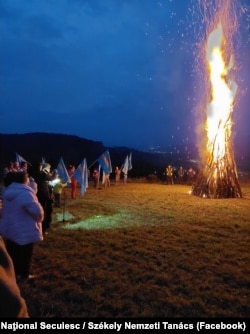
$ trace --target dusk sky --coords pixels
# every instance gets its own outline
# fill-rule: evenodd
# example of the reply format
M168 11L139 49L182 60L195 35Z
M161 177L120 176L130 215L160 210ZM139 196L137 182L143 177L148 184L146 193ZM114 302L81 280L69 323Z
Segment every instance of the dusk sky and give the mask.
M127 146L133 148L144 149L151 145L163 147L174 143L188 145L195 140L197 116L197 105L204 95L202 77L197 66L198 51L205 34L205 23L199 10L199 1L189 0L0 0L0 65L0 133L16 133L43 132L69 134L96 141L100 141L107 146ZM239 3L240 11L236 53L237 67L238 101L233 113L235 137L236 143L249 149L250 145L250 93L250 51L249 0L233 0ZM214 0L207 0L210 10Z

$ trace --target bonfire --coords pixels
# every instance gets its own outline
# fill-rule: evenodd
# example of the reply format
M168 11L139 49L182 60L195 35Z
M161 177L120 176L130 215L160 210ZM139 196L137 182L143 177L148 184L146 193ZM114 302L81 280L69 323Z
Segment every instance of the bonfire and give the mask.
M205 129L206 143L204 149L202 160L202 166L192 190L193 195L209 198L241 198L242 194L238 178L237 170L233 152L232 135L232 131L233 121L232 117L237 89L237 85L230 77L230 71L233 67L233 57L226 54L229 49L227 43L223 30L223 23L225 24L225 20L223 21L223 15L228 8L223 8L223 13L214 28L208 36L206 44L206 66L209 79L209 100L206 107L206 120ZM230 2L226 1L227 5Z

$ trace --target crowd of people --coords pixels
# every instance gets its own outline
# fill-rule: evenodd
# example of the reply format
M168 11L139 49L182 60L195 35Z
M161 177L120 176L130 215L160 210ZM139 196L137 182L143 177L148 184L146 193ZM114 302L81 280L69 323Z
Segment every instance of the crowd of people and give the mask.
M18 162L10 162L3 172L3 188L1 196L1 208L0 235L3 237L7 251L13 261L14 271L17 279L31 279L35 277L30 272L34 244L43 240L44 235L48 234L52 220L53 207L60 208L61 204L63 188L67 186L60 178L56 169L51 171L51 165L48 163L38 163L31 166L27 161L22 161L19 166ZM103 173L101 181L99 169L94 169L92 175L89 170L89 179L93 179L94 188L99 187L102 183L104 187L110 187L110 174ZM78 181L74 176L75 166L71 164L67 170L70 180L70 195L71 199L76 199ZM120 185L121 170L117 166L115 169L115 185ZM124 176L124 183L126 183L126 176Z
M111 183L110 178L110 173L107 173L103 172L102 177L100 180L101 176L100 172L96 167L93 171L92 176L94 187L95 188L99 188L102 183L106 189L106 187L110 187ZM122 184L126 184L127 182L127 173L122 172L120 168L117 166L116 166L114 171L115 177L115 185L120 185L121 181L121 175L123 175L123 179ZM91 174L90 172L89 177L91 180Z
M0 203L0 297L1 301L0 312L0 317L29 317L25 301L22 297L17 282L20 280L27 280L34 279L35 276L30 273L34 244L43 240L43 224L45 217L45 211L41 203L38 198L38 194L40 190L38 180L29 175L27 163L23 162L19 167L17 163L10 163L4 171L3 186Z
M33 280L36 276L31 273L31 267L34 245L44 239L44 235L48 233L52 220L53 206L60 207L62 190L66 185L61 182L56 169L51 172L51 165L39 163L32 166L26 161L21 161L20 166L18 162L10 162L3 172L2 178L3 182L1 191L0 206L0 300L6 302L0 304L0 317L29 317L25 301L22 297L17 282L25 280ZM75 182L75 189L72 185L71 197L75 199L76 186Z
M1 208L0 235L3 237L7 251L13 262L14 270L16 279L33 279L35 276L30 273L34 244L43 240L44 236L52 221L52 190L48 183L50 171L50 167L48 164L42 168L40 163L33 169L32 173L28 172L28 163L23 161L18 167L18 163L10 163L4 171L3 180L3 187L1 197Z
M192 185L195 181L197 174L195 170L191 167L190 166L187 170L182 166L181 166L177 169L176 169L171 165L169 164L166 168L164 173L163 174L163 182L164 180L168 185L179 184L184 185L182 184Z
M3 187L0 202L0 299L6 297L8 301L5 308L0 305L0 317L5 315L29 317L25 302L21 295L17 284L18 280L30 280L36 278L31 272L31 266L34 244L42 241L50 228L52 220L53 207L61 208L61 197L63 190L67 185L60 178L56 169L51 171L51 165L47 163L43 164L39 163L33 166L29 166L28 162L24 161L20 165L16 162L10 162L3 172ZM182 166L177 170L169 164L166 168L164 173L167 184L172 185L176 183L181 184L188 183L192 184L195 181L196 173L192 167L185 171ZM93 184L94 188L98 188L101 182L104 187L110 187L110 174L102 173L102 180L100 180L100 169L94 169L92 173L89 171L88 177L93 180ZM72 200L76 199L78 180L74 177L75 165L69 165L67 170L70 180L70 196ZM123 174L123 184L127 184L127 174L122 172L117 165L114 171L115 185L119 185L121 181L121 175Z

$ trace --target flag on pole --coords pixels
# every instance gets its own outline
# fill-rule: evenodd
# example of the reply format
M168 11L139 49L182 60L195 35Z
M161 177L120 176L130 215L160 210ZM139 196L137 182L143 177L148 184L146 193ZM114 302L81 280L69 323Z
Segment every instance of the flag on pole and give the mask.
M68 172L66 168L62 157L61 157L57 166L57 171L58 175L61 179L63 183L71 183L71 182Z
M41 163L42 169L46 166L46 162L44 157L42 157Z
M31 165L27 160L23 158L20 154L16 153L16 162L18 162L19 166L20 166L22 162L26 162L30 165Z
M98 182L97 187L99 187L100 180L101 166L99 163L98 170Z
M131 170L132 168L132 155L130 152L130 155L128 157L128 170Z
M78 166L74 172L73 176L74 176L79 183L80 185L81 190L80 191L82 196L86 191L86 190L88 187L88 171L86 159L85 157L83 160Z
M107 150L97 159L103 170L106 174L110 174L112 171L112 167L110 157L109 151Z
M122 172L125 174L127 174L129 169L129 160L128 155L127 155L123 164L121 168Z

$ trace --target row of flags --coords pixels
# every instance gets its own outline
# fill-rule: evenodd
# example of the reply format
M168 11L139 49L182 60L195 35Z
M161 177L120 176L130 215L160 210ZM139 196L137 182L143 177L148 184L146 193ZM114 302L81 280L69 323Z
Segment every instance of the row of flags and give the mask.
M82 162L78 165L74 172L73 176L78 182L80 186L80 192L82 196L85 193L88 187L88 168L86 158L84 158ZM101 169L101 168L106 175L112 173L112 166L109 152L107 149L92 165L98 160L99 166L99 174ZM62 156L59 160L57 167L57 172L59 177L63 183L71 183L71 180L64 162ZM131 153L127 155L121 167L122 173L127 174L132 168L132 157ZM20 165L22 162L26 162L31 165L27 160L23 158L20 154L16 153L16 160ZM45 167L46 163L45 159L42 156L42 162L41 160L42 167Z

